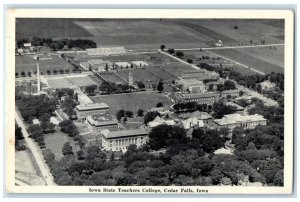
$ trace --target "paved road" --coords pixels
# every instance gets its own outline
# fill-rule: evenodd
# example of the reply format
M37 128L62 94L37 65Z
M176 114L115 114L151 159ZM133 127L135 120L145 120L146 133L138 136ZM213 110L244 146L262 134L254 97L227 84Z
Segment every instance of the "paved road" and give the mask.
M201 48L203 50L208 50L225 49L232 49L249 48L261 47L278 46L284 46L284 44L268 44L264 45L254 45L238 46L231 46L215 47L207 47ZM200 48L200 47L198 48L191 48L177 49L173 49L176 51L180 50L183 51L187 51L200 50Z
M35 142L30 138L28 133L26 130L25 124L20 116L17 112L15 112L15 116L17 124L22 128L22 132L24 136L24 141L25 139L26 144L30 149L43 177L48 187L49 186L53 186L57 185L55 184L52 176L49 169L44 160L42 156L41 152L39 152L39 149Z

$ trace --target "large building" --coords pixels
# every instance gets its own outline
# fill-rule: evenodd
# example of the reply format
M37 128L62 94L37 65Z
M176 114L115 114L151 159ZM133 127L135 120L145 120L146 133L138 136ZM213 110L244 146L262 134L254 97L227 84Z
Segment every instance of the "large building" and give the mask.
M81 120L85 120L88 116L93 115L104 113L108 111L109 110L109 106L107 104L103 103L88 103L90 104L85 104L77 105L75 109L77 116L78 119Z
M81 66L84 70L88 71L86 70L100 71L104 71L111 70L113 67L113 63L110 61L105 61L101 59L96 59L98 60L94 59L96 60L89 60L86 62L80 62L80 68Z
M206 69L200 69L198 70L192 70L186 71L182 74L182 78L185 79L196 79L200 81L209 80L215 80L215 81L219 79L219 77L220 77L218 73L205 70Z
M212 105L219 100L219 95L215 93L211 92L207 92L205 93L189 93L175 94L175 102L178 103L197 102L195 103L202 104Z
M265 125L267 124L267 120L261 115L256 114L254 115L247 115L233 114L229 114L227 115L223 115L225 116L221 119L218 119L214 120L214 127L217 129L219 129L223 127L228 128L231 132L234 128L238 127L241 127L245 129L253 129L258 125Z
M182 90L192 92L192 93L203 92L205 91L205 86L203 82L196 79L180 79L176 81L176 85L179 85L180 86Z
M137 128L139 129L121 130L108 130L108 129L101 132L102 136L102 145L103 149L111 151L121 151L125 152L128 148L129 145L134 144L138 147L139 147L144 144L148 141L148 133L142 128Z
M115 128L119 128L118 122L113 116L108 113L103 113L105 114L99 114L88 116L86 120L89 128L93 131L93 133L97 134L101 132L102 130L107 129Z
M100 48L96 48L86 49L87 55L99 56L106 55L115 55L122 54L126 53L126 49L123 47L102 47Z
M209 114L206 112L194 111L196 112L188 113L181 114L177 117L184 119L195 118L199 120L202 120L204 124L211 124L213 121L213 117Z
M221 91L220 94L221 97L225 97L229 96L234 97L239 97L239 92L241 92L237 89L232 89L234 90L229 90Z

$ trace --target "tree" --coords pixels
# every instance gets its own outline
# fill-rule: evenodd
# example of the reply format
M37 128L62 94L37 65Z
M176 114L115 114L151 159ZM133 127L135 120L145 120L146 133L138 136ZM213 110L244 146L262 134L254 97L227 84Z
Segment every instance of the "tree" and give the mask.
M174 54L175 50L172 48L173 49L168 49L168 53L170 54Z
M193 64L193 60L191 59L187 59L187 62L191 64L192 62Z
M225 146L226 139L225 138L221 136L220 132L216 130L208 130L204 132L202 129L194 129L192 133L192 137L199 139L201 143L200 147L204 149L202 150L209 153L215 152L214 151Z
M208 91L213 91L214 89L214 84L209 84Z
M144 110L143 109L139 109L137 112L137 115L141 117L144 115Z
M158 102L160 103L157 103L156 107L163 107L163 103L162 102Z
M123 120L124 125L128 120L126 116L125 116Z
M77 151L77 154L78 160L83 160L85 158L84 153L82 150L78 150L80 151Z
M160 48L163 52L165 48L165 45L161 45Z
M235 84L233 81L227 80L224 82L224 86L225 90L229 90L236 89Z
M133 112L129 110L128 109L125 113L126 117L133 118Z
M157 86L157 90L160 92L163 92L164 90L164 85L162 80L160 81L159 82Z
M180 51L177 51L176 54L176 56L180 58L184 56L184 53Z
M69 155L73 155L73 149L71 145L70 146L70 142L66 142L63 146L62 148L62 152L64 156Z
M214 113L213 114L214 118L220 119L221 118L225 115L227 114L231 114L235 112L238 109L234 106L226 105L222 102L217 102L213 104L213 109Z
M142 90L145 89L145 84L143 82L139 81L137 83L138 88Z
M158 116L161 116L159 112L155 111L150 111L149 113L148 111L144 117L144 124L147 124L152 121Z
M126 116L125 115L125 111L126 110L122 109L118 111L117 110L116 117L118 118L116 119L120 121L122 117Z
M97 85L90 85L86 87L85 90L89 95L93 95L97 87Z

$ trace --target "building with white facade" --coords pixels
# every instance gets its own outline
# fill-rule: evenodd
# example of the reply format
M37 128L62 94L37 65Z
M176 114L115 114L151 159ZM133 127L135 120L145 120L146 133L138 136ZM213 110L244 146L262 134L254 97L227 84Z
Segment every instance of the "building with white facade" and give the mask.
M219 129L223 127L228 128L231 132L234 128L238 127L241 127L245 129L253 129L258 125L265 125L267 124L267 120L261 115L256 114L254 115L247 115L233 114L229 114L227 115L223 115L225 116L221 119L215 119L214 122L214 127L217 129Z
M129 145L134 144L138 147L139 147L144 144L148 141L148 134L145 129L141 128L137 128L139 129L121 130L109 130L107 129L101 132L102 136L102 146L104 150L115 151L123 151L123 152L127 151Z
M108 111L109 110L109 106L107 104L103 103L90 103L88 104L82 104L78 105L75 107L75 111L79 120L85 120L88 116L93 115L104 113Z

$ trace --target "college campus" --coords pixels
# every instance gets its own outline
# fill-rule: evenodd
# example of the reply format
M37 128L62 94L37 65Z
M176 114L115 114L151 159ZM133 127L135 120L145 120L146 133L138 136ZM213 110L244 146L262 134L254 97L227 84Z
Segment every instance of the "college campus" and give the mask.
M15 139L16 159L15 184L21 186L58 186L62 185L73 186L167 186L283 186L284 148L284 20L239 19L234 20L212 19L36 19L20 19L16 22L15 77L15 91L16 115Z

